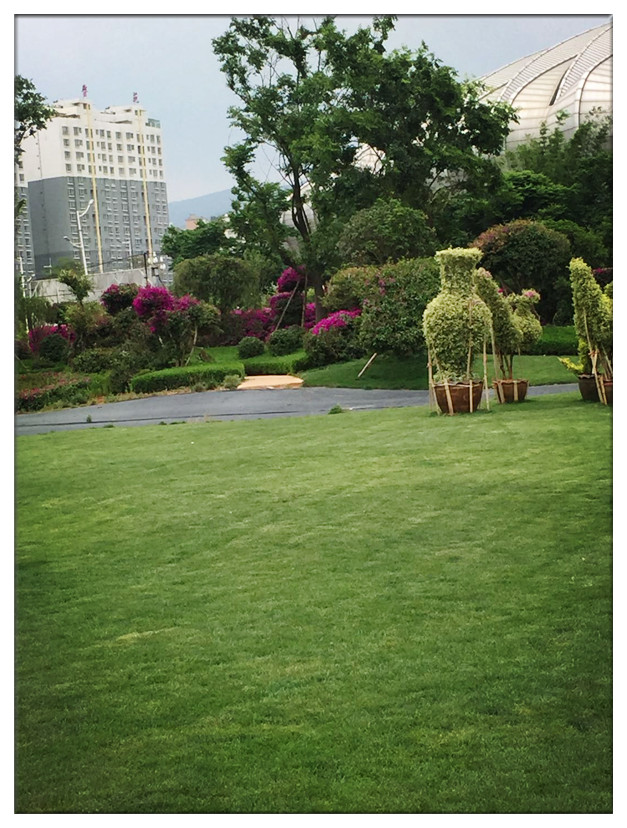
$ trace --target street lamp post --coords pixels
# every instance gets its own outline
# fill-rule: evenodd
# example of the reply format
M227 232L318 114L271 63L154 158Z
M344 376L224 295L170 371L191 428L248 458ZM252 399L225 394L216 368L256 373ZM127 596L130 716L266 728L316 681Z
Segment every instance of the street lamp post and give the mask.
M86 257L82 233L81 220L86 214L95 201L91 199L84 210L76 213L80 248L84 273L87 274L87 268Z

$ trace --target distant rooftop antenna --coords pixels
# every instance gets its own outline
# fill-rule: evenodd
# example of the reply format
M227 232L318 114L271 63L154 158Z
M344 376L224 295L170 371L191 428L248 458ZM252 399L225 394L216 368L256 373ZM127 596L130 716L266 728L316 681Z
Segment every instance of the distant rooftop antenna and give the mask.
M83 98L86 98L87 96L87 87L84 83L82 87L82 92Z
M138 96L137 92L134 92L133 95L133 103L138 103Z

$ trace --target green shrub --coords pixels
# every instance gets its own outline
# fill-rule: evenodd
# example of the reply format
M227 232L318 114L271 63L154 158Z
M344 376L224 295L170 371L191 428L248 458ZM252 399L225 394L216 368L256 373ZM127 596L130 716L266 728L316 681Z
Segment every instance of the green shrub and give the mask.
M73 368L78 371L89 374L94 374L109 370L112 367L113 355L112 349L94 348L84 350L73 358L72 363Z
M242 359L246 359L264 354L265 346L261 339L255 337L249 336L242 338L238 345L238 356Z
M42 384L36 387L24 388L18 392L16 400L16 411L21 412L37 411L52 405L71 405L85 403L89 398L90 394L89 390L90 378L58 373L56 374L41 375Z
M358 308L363 308L364 301L375 295L379 288L378 283L380 268L374 265L368 266L342 268L332 276L327 284L323 305L326 311L330 313L341 310L352 310Z
M207 388L216 388L223 383L226 376L235 374L243 378L244 374L244 366L238 363L217 365L205 364L183 367L172 367L156 371L147 371L136 375L130 381L130 389L136 393L154 393L166 390L173 390L178 388L191 387L200 382L206 384Z
M484 253L481 263L509 293L519 293L528 288L533 288L541 294L538 311L544 323L557 323L558 318L562 323L572 321L572 295L568 277L568 268L571 257L570 242L564 234L549 228L540 222L521 219L505 225L495 225L483 233L472 243Z
M67 364L70 352L70 344L67 338L59 333L53 333L42 340L39 350L39 357L42 363L52 365Z
M151 369L154 365L154 357L149 353L140 349L131 348L124 346L113 351L111 355L111 369L110 378L111 392L114 394L120 394L129 390L132 377L140 371Z
M287 328L275 330L270 336L268 340L268 350L272 356L282 356L293 353L301 349L303 344L304 329L298 326L292 326Z
M222 387L226 390L236 390L239 386L241 384L242 378L239 374L229 374L223 379Z
M363 349L368 352L387 352L403 357L418 353L425 348L422 319L427 303L437 295L440 285L440 270L434 258L410 259L381 267L379 271L378 290L364 302L360 336Z
M349 319L344 327L332 327L321 330L317 333L308 332L304 338L304 346L307 357L307 367L317 367L358 358L364 355L364 349L360 342L359 335L361 316Z

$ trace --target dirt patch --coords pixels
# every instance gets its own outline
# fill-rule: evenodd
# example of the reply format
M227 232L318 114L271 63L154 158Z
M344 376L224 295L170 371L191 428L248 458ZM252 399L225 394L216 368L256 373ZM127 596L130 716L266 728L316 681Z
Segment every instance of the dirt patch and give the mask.
M262 376L254 376L245 378L243 382L239 385L237 390L260 389L299 387L303 384L303 379L289 375L264 375Z

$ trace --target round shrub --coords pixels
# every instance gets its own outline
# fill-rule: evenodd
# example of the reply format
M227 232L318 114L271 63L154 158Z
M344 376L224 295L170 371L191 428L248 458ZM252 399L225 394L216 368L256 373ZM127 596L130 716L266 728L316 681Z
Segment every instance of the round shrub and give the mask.
M246 359L258 356L264 353L265 349L264 343L259 339L255 337L247 336L240 341L238 345L238 356L242 359Z
M351 309L362 308L365 300L375 295L378 290L378 281L380 268L376 266L363 266L361 267L347 267L336 272L327 283L326 292L323 302L324 308L329 313L343 309Z
M569 282L569 264L571 257L570 242L564 234L549 228L540 222L523 219L504 225L494 225L478 237L472 244L483 252L482 264L508 293L521 293L524 289L532 288L538 291L542 297L538 306L538 312L542 320L547 323L557 318L562 322L568 322L572 317L572 294Z
M39 358L44 361L50 364L56 364L67 363L70 351L70 345L67 339L61 333L53 333L45 338L41 343L39 350Z
M303 345L303 340L304 330L298 326L292 326L288 328L275 330L270 336L268 340L268 349L270 353L275 356L282 356L290 354L301 349Z
M110 369L112 362L112 351L99 348L92 349L88 349L76 355L72 361L72 365L75 370L88 374L97 374Z

